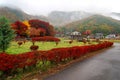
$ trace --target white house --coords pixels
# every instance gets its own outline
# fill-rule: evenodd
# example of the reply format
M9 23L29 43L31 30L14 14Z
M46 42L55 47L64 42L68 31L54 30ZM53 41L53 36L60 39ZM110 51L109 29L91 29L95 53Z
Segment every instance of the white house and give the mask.
M75 31L70 34L70 38L73 39L80 40L82 37L80 32L76 31Z
M81 33L77 31L75 31L70 34L72 35L81 35Z
M105 38L109 39L114 38L116 38L116 35L114 34L110 34L105 37Z

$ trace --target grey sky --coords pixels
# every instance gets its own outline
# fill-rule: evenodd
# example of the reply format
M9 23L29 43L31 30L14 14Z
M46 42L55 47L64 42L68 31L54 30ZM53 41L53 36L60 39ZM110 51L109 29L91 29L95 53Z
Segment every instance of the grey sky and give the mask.
M94 12L99 12L97 13L106 12L119 12L120 14L120 0L0 0L0 5L12 5L17 7L21 9L30 14L39 15L45 15L52 11L56 10L59 11L79 11L83 10L81 11Z

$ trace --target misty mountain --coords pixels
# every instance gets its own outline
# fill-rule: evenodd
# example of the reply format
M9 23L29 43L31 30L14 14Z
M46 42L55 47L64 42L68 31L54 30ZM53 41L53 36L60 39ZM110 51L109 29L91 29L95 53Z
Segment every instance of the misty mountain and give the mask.
M113 12L109 14L109 16L115 19L120 20L120 13L117 13Z
M61 11L55 11L51 12L48 16L48 19L51 23L52 24L55 26L62 26L69 23L80 20L87 18L91 16L96 15L96 13L92 13L81 11L73 11L69 12ZM110 12L112 13L108 13L106 14L104 13L105 14L100 13L102 14L99 13L99 15L104 15L102 16L110 17L117 20L120 20L120 13Z
M26 20L34 19L38 19L49 22L53 25L56 26L62 26L69 23L81 20L89 17L93 15L94 15L94 13L90 13L82 11L73 11L69 12L61 11L54 11L49 14L47 15L49 16L37 15L39 16L34 16L26 13L18 8L14 7L10 8L11 7L0 7L0 16L4 16L6 17L12 22L19 20L21 21ZM120 13L110 13L105 16L109 16L115 19L116 19L120 20Z
M52 12L47 16L40 15L36 16L30 15L17 8L4 7L0 7L0 16L5 16L6 17L12 22L19 20L21 21L26 20L35 19L39 19L45 21L49 22L48 21L53 25L56 26L60 26L68 23L82 19L88 17L92 15L93 14L81 11L66 12L60 11L54 11Z
M13 8L15 9L6 7L0 7L0 16L5 16L7 18L12 22L19 20L21 21L25 20L36 19L40 19L46 21L48 21L46 17L44 16L36 16L30 15L26 13L21 10L16 8L17 9Z
M86 30L91 30L93 34L94 33L103 33L107 34L112 33L120 33L120 21L118 20L113 19L113 18L100 15L94 15L92 16L91 16L87 18L77 21L70 23L66 25L64 25L63 29L65 29L65 31L69 32L73 31L77 31L75 30L82 32L84 32Z
M48 15L48 17L49 21L53 24L57 26L61 26L68 23L75 21L80 20L84 18L88 17L92 15L93 14L82 11L74 11L70 12L58 11L54 11L52 12Z

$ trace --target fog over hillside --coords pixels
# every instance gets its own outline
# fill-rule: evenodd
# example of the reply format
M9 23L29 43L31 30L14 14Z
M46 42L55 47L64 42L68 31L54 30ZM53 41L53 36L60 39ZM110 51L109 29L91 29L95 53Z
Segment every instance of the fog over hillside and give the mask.
M120 4L120 0L108 0L110 1L106 0L63 0L65 1L61 0L51 0L53 1L47 0L10 0L12 1L6 0L0 0L0 7L2 4L2 6L17 7L27 13L33 15L45 15L45 16L49 14L50 12L55 11L63 11L67 12L76 11L81 11L96 13L104 13L113 12L120 13L120 9L119 6L120 8L119 2Z
M29 14L25 12L21 9L17 7L8 5L6 6L0 6L0 16L5 16L11 20L11 21L22 20L20 21L24 20L35 19L40 19L44 21L50 22L52 25L57 26L62 26L69 23L79 20L83 19L96 14L102 15L114 18L115 19L120 20L120 13L112 12L102 13L98 13L82 11L56 11L58 10L50 12L49 14L45 16L46 15L39 15L41 14L37 15L39 14L35 15Z

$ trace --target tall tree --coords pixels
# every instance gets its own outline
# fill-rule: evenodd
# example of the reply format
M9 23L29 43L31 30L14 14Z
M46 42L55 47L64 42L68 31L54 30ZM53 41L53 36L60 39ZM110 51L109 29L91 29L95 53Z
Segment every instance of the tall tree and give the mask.
M0 51L1 49L4 53L5 51L9 46L10 43L14 37L14 32L11 28L9 22L5 17L1 17L0 20Z

